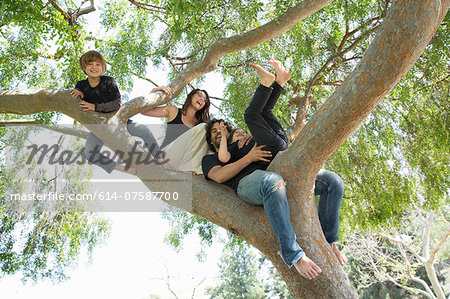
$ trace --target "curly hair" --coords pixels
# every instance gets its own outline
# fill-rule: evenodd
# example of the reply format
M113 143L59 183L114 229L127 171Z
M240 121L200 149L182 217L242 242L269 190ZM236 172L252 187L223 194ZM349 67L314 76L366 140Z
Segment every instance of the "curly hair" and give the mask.
M222 119L216 119L214 118L209 121L208 120L206 127L205 125L206 135L206 140L209 148L214 152L216 151L216 149L212 143L211 140L211 130L214 124L218 122L224 121L224 123L227 127L227 131L230 133L232 130L232 129L228 122L227 122Z

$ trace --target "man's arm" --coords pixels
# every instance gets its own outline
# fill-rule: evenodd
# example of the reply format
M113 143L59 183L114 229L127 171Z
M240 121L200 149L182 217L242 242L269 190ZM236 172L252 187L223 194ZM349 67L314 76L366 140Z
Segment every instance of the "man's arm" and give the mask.
M232 163L222 166L218 165L213 167L206 175L211 179L218 183L223 183L229 180L238 174L242 170L250 164L254 162L260 161L271 162L265 158L268 157L272 157L271 152L263 150L264 145L259 146L255 146L242 158Z

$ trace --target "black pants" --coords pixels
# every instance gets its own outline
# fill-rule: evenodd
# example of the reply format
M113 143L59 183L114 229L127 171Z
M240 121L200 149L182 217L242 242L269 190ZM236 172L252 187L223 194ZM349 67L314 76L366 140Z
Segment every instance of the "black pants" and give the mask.
M244 119L250 131L258 145L266 145L265 150L270 150L272 153L272 159L280 151L285 150L288 146L288 138L283 128L276 117L273 115L272 111L283 89L276 81L269 88L260 84L257 88L251 101L244 114Z

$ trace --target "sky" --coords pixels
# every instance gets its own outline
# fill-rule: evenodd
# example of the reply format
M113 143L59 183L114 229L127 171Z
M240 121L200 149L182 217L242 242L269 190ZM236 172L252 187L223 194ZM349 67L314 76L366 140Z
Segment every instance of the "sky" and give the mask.
M109 212L101 214L110 219L112 223L111 235L104 245L94 250L92 263L89 263L85 253L81 254L78 267L69 271L70 279L62 283L54 284L49 281L40 281L35 284L22 284L20 274L3 278L0 282L0 298L15 299L35 298L60 299L82 298L86 299L97 298L109 298L146 299L152 294L158 295L162 298L174 298L167 286L168 276L171 289L177 294L178 298L191 298L194 286L202 282L197 289L195 298L206 298L204 287L215 285L218 272L217 262L220 258L223 245L219 242L214 242L213 246L207 248L207 258L202 262L197 261L196 254L201 251L200 239L195 235L187 236L182 249L178 253L170 246L163 242L164 236L170 229L168 221L161 218L160 213L156 212ZM199 88L215 91L209 95L223 97L224 83L219 74L209 73ZM128 97L132 99L150 91L154 86L149 82L135 78L135 87ZM158 123L162 125L162 119L137 115L131 119L141 123L152 124ZM149 72L156 78L167 78L163 70L155 70L150 68ZM64 115L60 119L59 124L73 124L73 120ZM98 12L88 16L93 23L98 16ZM215 114L221 114L212 106L211 112ZM121 178L129 178L128 174L121 174ZM169 82L157 82L165 85ZM94 173L103 170L95 169ZM92 184L90 189L96 189Z

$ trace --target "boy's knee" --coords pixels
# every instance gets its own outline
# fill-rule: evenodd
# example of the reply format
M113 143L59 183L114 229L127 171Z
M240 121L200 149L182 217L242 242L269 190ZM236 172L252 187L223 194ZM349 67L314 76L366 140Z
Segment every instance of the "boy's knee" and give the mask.
M344 183L341 177L335 173L332 172L331 180L331 184L338 192L342 192L343 194L344 188Z

